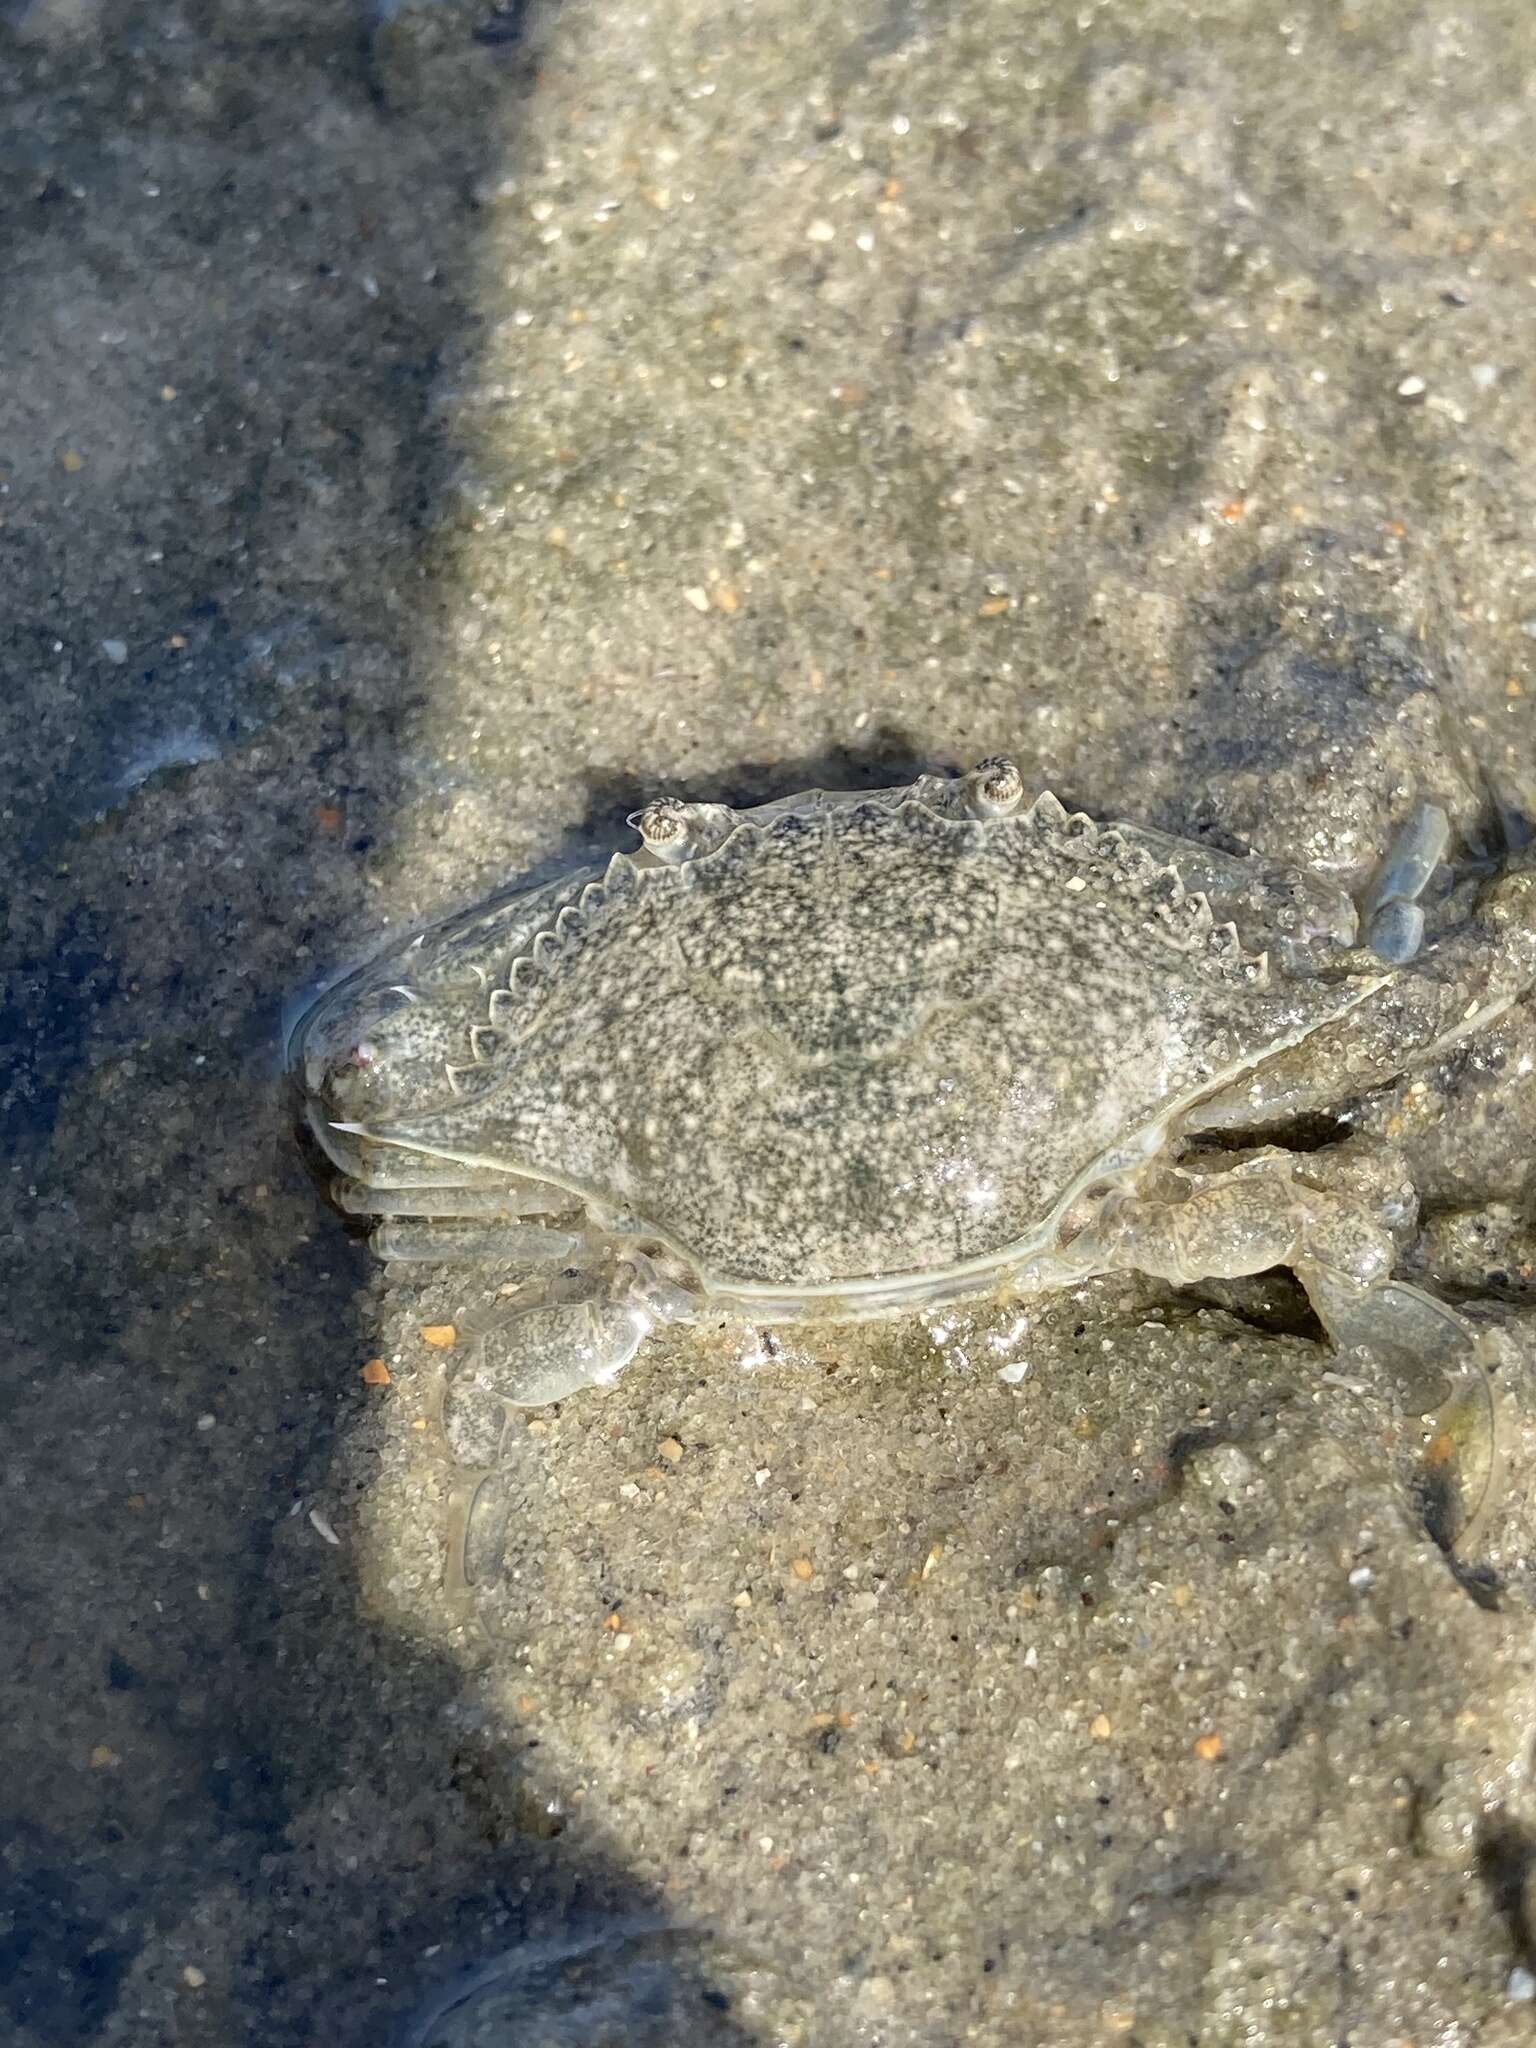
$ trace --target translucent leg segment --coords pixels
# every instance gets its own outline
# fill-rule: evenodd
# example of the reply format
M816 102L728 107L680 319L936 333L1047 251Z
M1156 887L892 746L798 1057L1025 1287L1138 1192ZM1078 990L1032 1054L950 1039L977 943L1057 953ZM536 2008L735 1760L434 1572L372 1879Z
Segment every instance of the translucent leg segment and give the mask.
M1454 1365L1471 1349L1472 1332L1456 1311L1391 1275L1396 1250L1390 1231L1360 1200L1298 1181L1285 1153L1270 1150L1223 1174L1175 1176L1191 1189L1182 1199L1121 1198L1070 1247L1071 1254L1101 1270L1131 1267L1186 1286L1208 1278L1236 1278L1287 1265L1295 1272L1332 1341L1343 1350L1357 1346L1432 1369Z
M1273 1150L1208 1178L1175 1173L1191 1190L1184 1198L1122 1198L1067 1247L1064 1255L1086 1272L1134 1268L1179 1284L1252 1275L1280 1265L1293 1269L1334 1346L1346 1353L1360 1349L1382 1363L1400 1384L1406 1409L1425 1416L1439 1410L1429 1459L1438 1500L1432 1524L1438 1540L1465 1553L1498 1481L1500 1458L1493 1396L1476 1326L1444 1302L1393 1276L1394 1240L1383 1222L1357 1196L1301 1183L1287 1154Z
M1437 803L1420 802L1399 832L1366 893L1361 908L1365 938L1372 951L1388 965L1401 966L1413 958L1422 943L1425 920L1419 901L1445 854L1450 835L1449 819Z
M570 1232L553 1230L512 1220L498 1221L456 1216L393 1218L379 1225L369 1240L378 1256L388 1261L410 1263L484 1263L503 1260L529 1265L546 1265L570 1257L579 1247L582 1239Z
M517 1217L553 1215L571 1211L576 1204L568 1192L537 1182L467 1184L461 1179L415 1184L372 1184L345 1177L331 1184L331 1198L344 1213L379 1217Z

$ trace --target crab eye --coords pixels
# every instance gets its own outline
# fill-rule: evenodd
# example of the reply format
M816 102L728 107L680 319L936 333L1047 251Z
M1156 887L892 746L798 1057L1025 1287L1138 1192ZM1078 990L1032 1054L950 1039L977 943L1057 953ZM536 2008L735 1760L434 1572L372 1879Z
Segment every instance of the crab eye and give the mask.
M997 816L1005 815L1015 809L1021 801L1024 793L1023 779L1017 766L1008 756L993 756L981 762L973 772L972 787L974 806L982 815Z
M686 854L690 841L689 807L678 798L662 798L653 801L631 817L630 822L638 832L647 851L663 860L674 861Z

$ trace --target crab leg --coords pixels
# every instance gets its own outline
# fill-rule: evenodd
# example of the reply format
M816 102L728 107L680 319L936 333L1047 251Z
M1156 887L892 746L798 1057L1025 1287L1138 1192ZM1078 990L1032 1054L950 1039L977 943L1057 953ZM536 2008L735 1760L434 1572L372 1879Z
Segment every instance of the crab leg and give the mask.
M341 1189L360 1189L364 1197L374 1197L382 1190L430 1191L438 1189L479 1189L505 1191L513 1184L505 1170L470 1166L461 1162L374 1143L366 1149L366 1175L347 1175L333 1183L339 1199ZM376 1201L364 1199L357 1204L340 1200L341 1207L362 1214L371 1208L385 1214ZM541 1183L529 1182L530 1187L541 1187Z
M1097 1271L1132 1268L1183 1286L1213 1278L1236 1278L1287 1265L1295 1272L1331 1339L1341 1349L1360 1347L1420 1367L1457 1369L1471 1352L1472 1332L1454 1310L1391 1276L1396 1249L1391 1234L1361 1203L1344 1194L1299 1183L1283 1153L1265 1153L1226 1173L1207 1176L1175 1175L1191 1189L1183 1199L1110 1198L1096 1222L1070 1245L1071 1257Z
M385 1220L371 1235L370 1242L378 1257L399 1263L477 1262L504 1260L539 1266L566 1259L583 1242L577 1234L510 1222L446 1216Z
M450 1390L452 1402L534 1407L563 1399L585 1387L610 1383L634 1356L646 1336L661 1322L689 1319L696 1305L688 1291L661 1277L646 1257L635 1253L610 1269L594 1268L532 1290L526 1302L516 1302L484 1323L466 1326L474 1346Z
M1310 960L1316 947L1352 946L1362 928L1371 952L1392 967L1413 959L1423 941L1425 919L1419 901L1443 858L1450 835L1449 820L1440 805L1421 800L1397 834L1357 909L1347 892L1311 871L1265 861L1256 855L1234 856L1210 848L1194 846L1143 827L1117 822L1114 831L1176 867L1187 889L1205 895L1217 920L1232 918L1246 935L1250 918L1259 916L1285 934L1279 943L1282 957L1290 950L1299 966ZM1290 930L1279 911L1290 904Z
M535 1181L507 1183L505 1179L484 1185L465 1185L463 1181L445 1177L440 1183L378 1185L345 1177L332 1184L332 1199L344 1213L379 1217L462 1218L514 1218L565 1213L579 1206L569 1192ZM460 1176L473 1170L459 1168Z
M634 1303L622 1300L550 1305L519 1310L485 1333L477 1358L463 1378L455 1381L455 1396L463 1398L472 1392L514 1406L538 1406L563 1399L587 1386L608 1383L631 1360L653 1323Z

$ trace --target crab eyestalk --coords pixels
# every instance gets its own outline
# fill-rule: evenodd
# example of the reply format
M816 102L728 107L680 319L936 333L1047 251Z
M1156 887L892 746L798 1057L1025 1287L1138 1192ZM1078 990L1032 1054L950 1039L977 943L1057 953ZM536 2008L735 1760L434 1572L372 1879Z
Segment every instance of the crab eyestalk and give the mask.
M672 866L718 847L729 832L734 815L728 806L715 803L690 803L675 797L656 798L627 820L639 834L646 852L658 861Z
M970 806L977 816L986 818L1005 817L1017 810L1024 797L1024 783L1018 767L1009 757L998 755L985 759L975 767L967 778Z
M657 859L670 863L682 860L690 848L685 804L678 798L661 798L652 801L628 820L638 832L645 849Z

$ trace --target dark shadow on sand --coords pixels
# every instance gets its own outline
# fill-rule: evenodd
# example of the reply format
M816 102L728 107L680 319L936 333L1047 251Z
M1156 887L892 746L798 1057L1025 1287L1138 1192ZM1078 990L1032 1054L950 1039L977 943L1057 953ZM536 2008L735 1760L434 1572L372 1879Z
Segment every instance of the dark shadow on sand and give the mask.
M412 618L448 461L429 404L444 351L473 346L477 178L515 136L543 17L443 10L446 63L482 65L477 92L446 107L394 28L333 0L252 9L188 1L91 13L39 5L0 12L0 223L7 278L0 422L5 919L0 924L0 1109L3 1113L7 1535L0 2031L11 2044L433 2042L477 2008L497 2023L549 2017L638 2043L745 2040L710 1981L707 1953L607 1856L548 1826L515 1789L486 1800L460 1668L369 1615L348 1524L335 1544L310 1509L369 1399L357 1369L374 1347L363 1255L320 1208L294 1148L276 1053L284 1004L368 919L368 871L388 846L391 787L430 710Z

